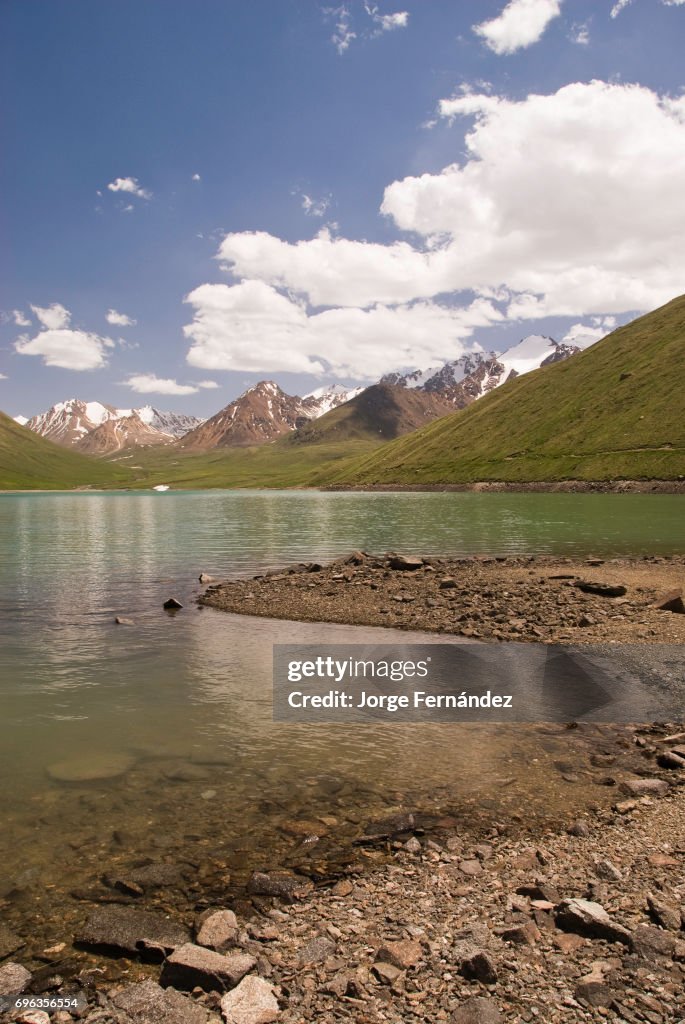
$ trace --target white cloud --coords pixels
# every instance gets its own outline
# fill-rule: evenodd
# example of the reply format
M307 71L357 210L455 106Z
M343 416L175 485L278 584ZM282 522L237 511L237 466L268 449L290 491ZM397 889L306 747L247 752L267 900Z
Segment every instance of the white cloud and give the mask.
M561 13L561 0L511 0L496 18L481 23L473 27L474 32L480 36L491 50L499 55L511 54L520 49L528 47L535 43L541 38L549 23Z
M115 344L110 339L80 330L48 327L32 338L23 335L15 343L15 349L19 354L42 357L45 365L77 371L83 371L97 369L106 365L106 350Z
M198 392L200 385L189 385L179 384L176 380L159 378L154 374L145 374L131 375L123 383L137 393L146 394L155 393L169 395L190 395Z
M569 37L572 42L578 45L587 46L590 41L589 27L587 23L577 24L572 25Z
M58 302L51 305L44 308L33 305L31 307L36 317L45 328L54 329L60 329L68 326L71 319L71 312Z
M197 182L201 181L201 177L199 173L194 173L191 179L193 182Z
M409 18L409 12L403 11L386 14L380 14L378 6L368 3L364 3L365 11L377 26L380 32L384 32L407 27Z
M119 192L130 194L139 198L148 200L152 197L152 193L141 186L136 178L132 177L120 178L115 179L107 185L108 190L116 193Z
M197 383L197 387L201 389L206 389L210 390L217 389L221 386L217 382L210 380L205 380Z
M260 281L250 280L231 286L223 284L205 284L196 289L185 299L194 309L194 321L183 330L192 343L187 359L191 365L205 369L259 372L264 370L320 373L324 372L341 378L374 379L387 370L389 365L413 367L426 366L450 355L456 357L464 351L463 341L471 336L474 329L498 322L503 317L490 302L479 298L466 309L423 302L393 307L378 305L369 310L337 308L310 315L303 304Z
M616 317L595 317L590 324L578 323L571 326L561 341L566 344L573 345L582 349L588 347L607 335L616 328Z
M338 7L326 10L325 13L332 16L336 19L333 33L331 40L336 48L339 55L345 53L354 39L358 37L351 27L351 15L348 7L344 4Z
M106 315L106 319L109 324L123 327L136 325L137 321L125 314L120 313L113 309L109 309Z
M0 379L6 380L7 379L9 378L5 375L6 374L0 373Z
M624 8L630 4L633 0L618 0L613 6L610 13L611 18L616 18Z
M31 322L30 319L20 310L16 309L11 311L11 316L15 325L20 326L30 326Z
M303 209L308 216L323 217L330 205L331 200L329 196L325 196L318 199L312 197L303 192L301 205Z

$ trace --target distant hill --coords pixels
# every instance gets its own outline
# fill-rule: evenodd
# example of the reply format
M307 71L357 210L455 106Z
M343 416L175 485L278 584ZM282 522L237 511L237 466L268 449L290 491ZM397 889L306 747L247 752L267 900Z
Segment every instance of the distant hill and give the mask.
M380 448L364 459L341 464L336 472L318 482L361 484L434 484L497 480L517 482L569 479L654 478L671 479L685 474L685 425L683 391L685 376L685 295L634 321L582 352L510 380L466 408Z
M334 442L352 440L364 440L385 441L399 437L453 410L452 402L442 395L404 387L399 384L380 383L365 389L355 397L320 417L301 426L287 439L294 444Z
M57 445L39 436L0 412L0 489L68 489L78 487L96 487L116 485L128 480L125 471Z

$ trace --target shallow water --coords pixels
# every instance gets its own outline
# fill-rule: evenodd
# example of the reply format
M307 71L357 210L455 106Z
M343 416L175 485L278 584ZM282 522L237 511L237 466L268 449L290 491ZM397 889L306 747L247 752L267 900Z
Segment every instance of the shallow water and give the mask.
M198 846L225 860L234 873L267 859L276 835L292 847L292 819L331 818L343 832L395 806L414 804L437 812L487 808L507 814L525 804L527 814L550 817L589 800L587 785L554 767L573 742L561 727L546 730L428 725L369 724L357 727L274 724L271 718L271 644L279 642L396 642L393 631L271 621L224 614L194 606L199 571L218 576L253 573L301 559L327 559L358 547L377 552L391 549L437 555L552 553L566 555L664 553L682 550L682 497L641 495L377 494L297 492L171 492L164 494L29 494L0 496L0 703L2 715L0 814L5 825L0 834L1 893L53 885L55 894L93 880L108 862L174 850L177 857ZM108 780L61 782L53 776L74 771L125 754L129 769ZM160 607L171 594L185 606L172 616ZM115 626L115 614L132 618L134 626ZM112 835L116 832L129 836L119 852Z

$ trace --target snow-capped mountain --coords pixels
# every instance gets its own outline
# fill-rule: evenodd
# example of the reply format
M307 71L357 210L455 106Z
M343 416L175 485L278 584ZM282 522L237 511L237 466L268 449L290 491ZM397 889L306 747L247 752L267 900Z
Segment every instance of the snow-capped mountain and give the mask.
M363 386L350 388L343 385L333 385L328 387L324 386L314 390L303 397L302 402L303 407L308 411L309 418L314 419L319 417L342 404L354 398L364 390Z
M14 421L23 426L28 423L28 418L22 415L18 415L13 417Z
M180 443L184 449L207 449L222 447L255 445L270 441L295 429L311 417L301 397L288 395L274 381L262 381L248 389L232 402L212 417L187 434Z
M467 354L438 368L431 368L423 371L417 370L406 374L392 373L382 378L381 383L393 384L440 394L448 398L456 408L462 408L512 378L531 371L547 364L567 358L581 350L575 346L557 342L553 339L543 335L530 335L516 345L501 353L475 351Z
M45 412L24 420L24 424L30 429L53 442L84 451L94 451L100 454L115 451L125 445L120 442L128 436L128 445L140 443L169 443L202 422L199 418L160 411L148 406L138 409L121 409L99 402L86 402L76 398L57 403ZM106 425L118 421L127 421L118 430L106 429ZM100 432L94 441L89 440L96 431Z

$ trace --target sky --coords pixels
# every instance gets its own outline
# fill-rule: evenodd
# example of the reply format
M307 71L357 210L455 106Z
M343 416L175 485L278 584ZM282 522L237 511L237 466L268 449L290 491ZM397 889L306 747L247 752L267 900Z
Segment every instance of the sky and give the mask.
M29 416L72 396L126 408L146 405L208 417L260 379L273 379L290 393L304 394L325 384L370 384L388 371L436 366L474 348L502 351L533 332L585 345L685 291L685 0L353 0L59 0L0 0L0 112L4 140L0 171L0 410Z

